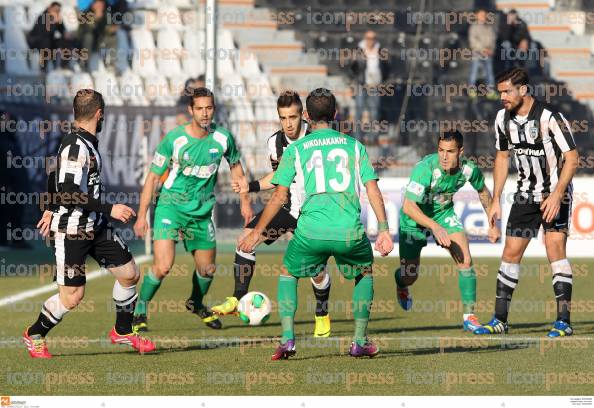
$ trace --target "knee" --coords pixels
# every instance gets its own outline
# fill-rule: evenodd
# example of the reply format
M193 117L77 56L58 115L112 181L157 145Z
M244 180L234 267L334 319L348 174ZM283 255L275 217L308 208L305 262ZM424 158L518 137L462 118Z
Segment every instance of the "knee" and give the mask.
M77 288L77 290L69 291L60 294L60 301L67 309L71 310L78 306L84 297L84 288Z
M159 279L161 279L167 276L171 268L171 264L163 262L158 262L160 263L154 263L152 267L152 271L155 276Z
M521 251L514 249L506 247L503 252L502 259L502 260L506 262L515 264L520 263L523 254Z
M212 278L216 270L216 265L214 264L208 264L206 265L202 265L197 267L197 270L200 275L201 276L205 278Z
M472 259L469 255L465 255L463 260L462 262L457 264L457 268L460 269L470 269L472 266Z
M119 275L118 280L125 287L129 286L134 285L139 281L140 275L139 270L137 266L133 260L127 264L123 270Z

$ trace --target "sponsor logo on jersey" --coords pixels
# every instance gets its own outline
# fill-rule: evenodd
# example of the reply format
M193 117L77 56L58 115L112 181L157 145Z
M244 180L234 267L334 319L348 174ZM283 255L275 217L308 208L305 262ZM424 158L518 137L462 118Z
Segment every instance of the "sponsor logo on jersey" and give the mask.
M415 195L420 196L422 195L425 189L426 188L422 185L414 181L410 181L407 187L407 191L410 192Z
M212 163L207 166L198 166L188 167L184 168L182 173L186 176L193 176L199 178L208 178L215 174L218 168L217 163Z
M152 163L156 166L158 167L162 167L164 165L165 161L165 156L157 152L154 155Z
M545 155L544 149L521 148L516 148L517 149L514 149L515 153L519 155L536 156L536 157Z

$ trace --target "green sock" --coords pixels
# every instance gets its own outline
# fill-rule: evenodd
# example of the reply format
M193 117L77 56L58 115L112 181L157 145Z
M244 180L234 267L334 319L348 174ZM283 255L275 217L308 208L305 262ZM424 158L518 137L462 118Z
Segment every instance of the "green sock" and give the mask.
M159 288L162 282L157 277L153 275L152 271L149 271L145 276L141 287L138 300L134 311L134 315L147 315L147 305L152 299Z
M206 295L212 282L212 277L204 277L200 275L197 271L194 271L192 278L192 292L190 298L195 311L200 310L204 308L203 301L204 296Z
M466 314L474 313L474 310L476 302L476 274L473 267L466 269L458 269L458 277L459 285L464 312Z
M395 278L396 284L398 288L405 288L407 285L404 284L402 280L401 273L401 269L400 267L396 269L395 274Z
M298 304L297 293L297 286L298 280L291 276L280 276L278 283L278 298L279 314L281 319L282 333L281 343L284 344L289 340L294 339L294 319Z
M374 294L373 283L373 279L372 275L364 275L355 285L352 298L353 302L353 314L355 325L355 330L354 341L360 345L364 345L367 339L366 333Z

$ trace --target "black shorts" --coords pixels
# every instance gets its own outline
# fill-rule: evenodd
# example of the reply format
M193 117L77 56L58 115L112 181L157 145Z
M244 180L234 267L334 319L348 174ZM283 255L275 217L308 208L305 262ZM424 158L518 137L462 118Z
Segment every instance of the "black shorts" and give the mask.
M537 236L541 225L543 226L545 232L563 232L568 234L570 226L572 206L572 194L566 193L561 201L560 209L557 217L548 223L543 221L542 217L541 204L527 199L522 198L516 195L513 202L507 223L506 230L506 236L532 239Z
M110 268L121 266L132 260L132 256L127 246L124 242L111 227L107 226L96 231L90 232L84 232L74 235L59 232L52 234L56 260L56 271L54 279L59 285L77 287L85 285L86 281L85 271L87 254L95 259L101 267Z
M283 207L282 207L266 228L265 233L268 238L265 242L268 246L273 243L281 236L288 232L293 233L297 227L297 219L290 214L289 210ZM246 227L247 228L254 228L260 220L263 211L260 211Z

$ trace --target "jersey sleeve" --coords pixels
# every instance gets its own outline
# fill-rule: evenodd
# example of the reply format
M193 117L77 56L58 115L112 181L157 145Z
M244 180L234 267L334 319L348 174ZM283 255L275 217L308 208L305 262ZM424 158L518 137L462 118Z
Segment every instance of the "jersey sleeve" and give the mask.
M376 173L367 153L366 149L364 145L357 141L355 149L356 148L358 152L358 161L359 175L361 179L362 184L365 185L368 181L373 180L378 180L379 178Z
M421 162L416 165L413 169L409 182L406 187L405 198L418 203L423 202L426 196L431 183L431 172L427 165Z
M277 170L276 171L273 176L271 183L275 185L279 185L289 187L293 181L296 175L295 162L296 158L294 145L290 145L283 154Z
M495 131L496 141L495 146L498 151L509 151L509 146L506 134L505 133L503 120L504 114L498 114L495 120Z
M276 171L278 167L279 163L276 150L276 139L275 134L268 139L267 145L268 153L271 165L273 171Z
M173 146L170 138L166 136L159 144L157 147L152 160L150 171L160 176L165 173L168 167L170 161L172 157Z
M472 168L472 172L470 177L468 181L476 191L482 191L485 185L485 181L483 173L477 165L473 164Z
M227 148L225 152L224 156L230 166L232 166L239 162L241 158L241 155L238 149L235 141L233 136L230 132L227 137Z
M549 130L555 142L561 151L564 152L570 151L575 149L576 147L572 132L569 123L561 113L556 113L551 116L549 123Z

